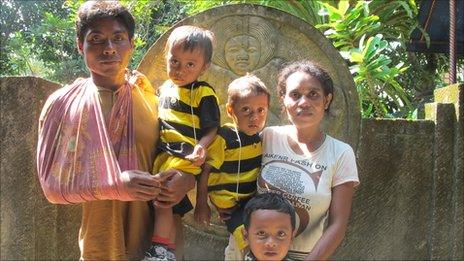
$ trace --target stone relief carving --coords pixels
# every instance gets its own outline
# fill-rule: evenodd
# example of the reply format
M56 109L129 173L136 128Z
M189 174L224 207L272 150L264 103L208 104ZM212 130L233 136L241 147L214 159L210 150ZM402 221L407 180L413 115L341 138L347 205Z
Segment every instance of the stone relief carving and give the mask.
M231 15L218 20L212 25L210 29L215 34L216 42L212 63L210 68L202 78L209 82L214 82L223 107L227 99L226 92L228 84L233 80L248 73L254 74L264 81L271 93L274 101L276 101L275 88L276 76L280 67L284 60L276 56L276 51L278 50L277 41L279 37L279 33L275 28L272 23L259 16L239 15ZM271 103L278 106L271 106L268 124L276 124L280 122L278 115L280 114L278 103ZM227 121L227 117L222 120Z
M213 61L218 65L224 68L228 67L235 74L241 76L246 74L246 72L251 72L264 66L274 57L276 49L276 44L277 32L271 23L260 17L254 16L239 16L235 15L223 18L215 22L211 28L216 37L216 43Z

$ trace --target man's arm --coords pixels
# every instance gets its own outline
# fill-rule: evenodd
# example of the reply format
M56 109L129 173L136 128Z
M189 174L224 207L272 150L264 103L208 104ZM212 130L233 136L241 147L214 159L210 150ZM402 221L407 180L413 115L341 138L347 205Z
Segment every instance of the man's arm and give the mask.
M60 89L51 95L44 106L39 121L39 126L37 152L37 172L45 195L51 203L60 204L65 204L76 203L93 200L99 200L95 194L83 196L82 191L67 180L60 180L50 177L54 175L53 171L58 168L57 159L57 155L64 155L63 150L58 150L59 146L58 142L61 140L75 146L77 146L69 141L69 138L61 138L64 131L61 131L64 113L63 113L60 105L64 103L61 98L62 93L68 89ZM161 192L160 185L168 176L161 178L157 178L146 172L135 170L130 170L120 173L114 173L115 167L111 173L119 182L113 183L115 192L111 195L116 200L150 200L155 198ZM64 185L73 188L68 190L63 190ZM67 169L67 172L74 176L73 170ZM90 162L81 161L80 164L90 164ZM88 175L81 170L84 176ZM80 179L86 178L81 175ZM69 159L71 162L76 159ZM69 184L62 184L67 181ZM67 128L71 127L63 125Z

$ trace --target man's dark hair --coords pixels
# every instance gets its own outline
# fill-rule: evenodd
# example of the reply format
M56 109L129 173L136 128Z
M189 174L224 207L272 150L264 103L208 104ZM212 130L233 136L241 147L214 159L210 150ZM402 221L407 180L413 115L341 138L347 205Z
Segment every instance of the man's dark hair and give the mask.
M274 193L269 192L269 193L258 194L248 201L244 209L243 216L244 228L248 230L250 223L252 213L258 210L274 210L278 212L284 213L289 215L291 220L292 230L295 230L295 226L296 220L294 207L284 198L280 194Z
M77 37L79 42L82 42L88 29L95 21L108 18L112 18L118 20L121 24L125 26L130 40L133 38L135 29L135 23L134 18L131 14L127 8L122 5L117 1L88 1L81 5L77 13L76 26Z

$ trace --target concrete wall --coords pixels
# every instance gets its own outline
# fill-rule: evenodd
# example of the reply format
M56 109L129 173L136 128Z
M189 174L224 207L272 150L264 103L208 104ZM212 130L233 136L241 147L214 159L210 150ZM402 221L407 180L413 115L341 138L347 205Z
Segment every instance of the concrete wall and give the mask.
M351 219L346 238L334 258L339 259L427 259L429 255L427 250L430 213L432 208L431 197L433 166L433 145L434 125L432 121L418 121L371 119L364 119L363 122L360 147L358 151L358 164L361 183L355 194Z
M1 209L0 213L1 231L0 260L17 260L30 259L37 260L78 259L79 255L77 244L77 236L80 219L80 206L59 206L48 203L44 197L37 178L36 167L37 123L45 98L60 85L39 78L29 77L9 77L0 79L0 95L1 99L0 120L0 183Z
M464 123L462 118L464 114L464 85L458 84L435 90L435 102L425 105L426 119L417 121L377 119L363 119L360 145L357 154L361 185L356 191L350 224L345 240L335 254L334 259L394 259L398 260L415 259L463 259L463 200Z
M407 121L403 120L363 119L361 129L361 137L357 153L361 184L356 191L349 228L345 239L333 258L340 259L463 259L463 193L462 189L463 167L463 123L464 85L455 85L436 91L436 102L426 106L426 120ZM0 259L78 259L77 237L80 215L79 206L57 206L47 203L42 194L35 171L35 152L38 116L46 96L59 85L40 79L28 77L20 78L0 78L1 94L0 126L1 242ZM221 259L226 240L222 228L216 227L206 233L187 226L186 244L187 256L192 259Z

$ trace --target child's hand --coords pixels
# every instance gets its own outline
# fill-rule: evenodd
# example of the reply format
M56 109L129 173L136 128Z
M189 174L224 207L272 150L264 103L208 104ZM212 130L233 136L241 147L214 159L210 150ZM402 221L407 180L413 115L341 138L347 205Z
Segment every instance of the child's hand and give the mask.
M187 192L194 188L195 184L195 177L190 174L186 174L176 169L170 169L159 173L154 176L164 181L161 186L161 191L155 201L157 206L161 208L170 208L172 207L183 199Z
M205 225L208 226L210 225L211 215L211 210L208 204L207 203L203 203L197 202L194 212L194 218L197 223L201 225Z
M206 151L203 147L202 145L198 144L196 145L195 146L193 152L185 157L186 159L191 161L193 165L197 166L201 166L205 162L206 156Z

